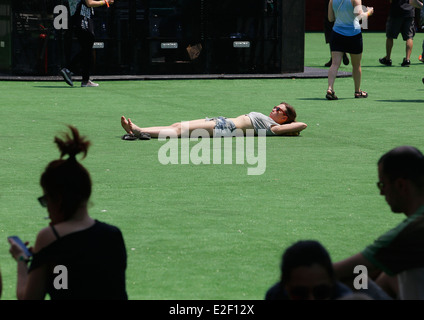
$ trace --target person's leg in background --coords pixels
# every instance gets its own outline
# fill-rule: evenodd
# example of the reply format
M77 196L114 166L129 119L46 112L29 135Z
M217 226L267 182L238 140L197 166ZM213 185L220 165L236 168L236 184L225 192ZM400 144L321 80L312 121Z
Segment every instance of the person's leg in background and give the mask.
M332 51L332 64L329 70L328 75L328 87L326 95L327 100L336 100L338 99L334 91L334 85L337 74L343 58L343 52L336 51Z

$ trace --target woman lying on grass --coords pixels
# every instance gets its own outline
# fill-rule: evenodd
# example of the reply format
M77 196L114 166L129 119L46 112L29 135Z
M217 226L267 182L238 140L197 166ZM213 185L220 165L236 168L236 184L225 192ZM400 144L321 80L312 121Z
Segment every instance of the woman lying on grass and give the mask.
M257 135L259 130L265 130L267 136L299 135L300 131L304 130L308 126L304 123L296 121L296 111L292 106L284 102L273 108L269 116L256 112L241 115L235 118L228 118L222 117L202 119L175 123L168 126L147 127L141 128L134 124L129 118L121 117L121 124L127 133L127 137L135 136L136 137L146 137L158 138L160 133L163 136L178 137L189 136L191 132L197 129L203 129L209 132L212 137L234 136L237 129L245 134L247 129L253 129Z

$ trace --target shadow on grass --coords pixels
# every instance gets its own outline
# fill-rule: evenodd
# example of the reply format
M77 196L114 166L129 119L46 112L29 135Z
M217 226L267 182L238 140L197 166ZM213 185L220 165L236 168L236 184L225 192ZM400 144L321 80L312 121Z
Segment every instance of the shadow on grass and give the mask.
M35 87L34 85L34 88L38 88L53 89L71 88L76 88L74 87L62 85L60 86L54 86L48 85L44 86L40 85L36 85Z
M399 99L397 100L374 100L377 102L386 102L403 103L424 103L424 99Z
M383 65L361 65L362 68L386 68L390 69L395 68L393 69L398 68L409 68L407 67L402 67L400 64L398 65L387 66ZM413 65L415 65L411 63L411 67Z
M349 98L338 97L338 99L336 100L327 100L324 95L324 97L323 98L319 97L313 98L297 98L297 100L313 101L322 100L331 102L332 101L336 101L345 100L349 99L350 100Z
M401 64L401 63L397 64L392 64L391 66L381 65L383 64L369 65L361 65L361 67L371 68L405 68L409 68L407 67L402 67ZM424 65L423 64L422 62L416 63L411 62L410 66Z

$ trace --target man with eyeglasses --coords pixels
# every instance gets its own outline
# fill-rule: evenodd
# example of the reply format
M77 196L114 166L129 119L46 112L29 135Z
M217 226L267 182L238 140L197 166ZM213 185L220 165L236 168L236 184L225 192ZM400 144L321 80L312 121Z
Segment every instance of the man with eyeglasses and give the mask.
M283 102L274 107L268 116L258 112L252 112L248 114L241 115L235 118L227 118L223 117L209 118L175 123L169 126L147 127L141 128L134 124L129 118L121 117L121 125L127 133L123 138L125 140L143 139L143 137L151 138L157 138L160 134L164 136L179 137L190 134L193 130L200 129L204 129L208 131L211 137L234 136L236 129L241 129L244 133L249 129L254 129L256 133L261 129L266 130L266 135L270 136L287 135L297 135L308 126L304 123L296 121L296 112L294 108L287 103Z
M376 283L393 297L397 299L410 300L424 299L424 156L417 148L409 146L402 146L393 149L382 156L378 162L378 178L377 187L394 213L403 213L407 217L399 225L382 235L372 244L368 246L361 252L340 262L335 263L334 268L339 279L348 279L354 277L353 271L356 266L360 265L365 266L370 277L376 279Z

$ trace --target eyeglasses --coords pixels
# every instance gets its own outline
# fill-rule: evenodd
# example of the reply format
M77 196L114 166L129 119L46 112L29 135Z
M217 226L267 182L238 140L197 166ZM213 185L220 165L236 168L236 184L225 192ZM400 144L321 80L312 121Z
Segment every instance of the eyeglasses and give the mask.
M47 199L46 195L44 195L38 198L37 199L42 207L47 207Z
M323 284L312 288L300 286L294 287L289 290L290 295L292 299L299 300L304 300L308 299L311 293L316 300L323 300L331 298L332 292L332 286L324 284Z
M281 108L277 106L276 106L272 109L275 109L278 113L280 110L283 114L283 115L287 116L286 112Z
M383 182L379 181L376 183L378 189L379 189L381 192L384 187L385 185Z

